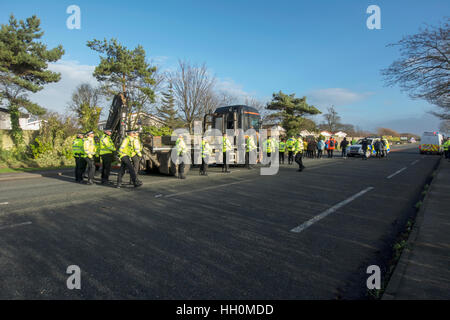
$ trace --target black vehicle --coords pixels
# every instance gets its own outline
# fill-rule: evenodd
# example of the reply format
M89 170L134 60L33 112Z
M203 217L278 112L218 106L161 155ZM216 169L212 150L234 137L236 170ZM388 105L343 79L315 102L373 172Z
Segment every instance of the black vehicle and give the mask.
M229 106L217 108L214 112L205 116L204 126L204 130L209 128L221 130L222 134L226 132L226 130L239 129L243 129L245 133L245 131L253 127L255 131L259 132L261 125L261 116L258 110L252 107L243 105L232 105L234 106Z

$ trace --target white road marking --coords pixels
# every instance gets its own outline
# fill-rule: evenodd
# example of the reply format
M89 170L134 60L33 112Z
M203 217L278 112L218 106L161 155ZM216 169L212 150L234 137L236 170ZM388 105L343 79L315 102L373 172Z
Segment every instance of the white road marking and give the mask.
M10 203L8 202L4 202L0 203L0 205L6 205Z
M192 190L181 192L168 195L165 195L164 198L168 198L186 194L195 192L199 192L211 189L219 188L221 187L228 186L245 182L247 182L255 180L256 179L248 179L246 180L242 180L234 182L218 185L208 187L195 190Z
M298 233L299 233L306 229L315 223L319 221L352 201L368 192L374 189L374 187L369 187L365 189L345 200L339 203L328 209L322 213L316 216L304 223L297 227L292 229L291 232Z
M157 198L162 197L162 194L158 194L153 197Z
M16 227L20 226L29 225L33 223L31 222L26 222L22 223L16 224L4 226L0 226L0 230L2 230Z
M399 170L387 177L387 179L390 179L394 176L398 174L407 169L408 168L404 167L403 168Z
M419 162L419 159L414 161L410 164L412 165L417 164L415 163Z

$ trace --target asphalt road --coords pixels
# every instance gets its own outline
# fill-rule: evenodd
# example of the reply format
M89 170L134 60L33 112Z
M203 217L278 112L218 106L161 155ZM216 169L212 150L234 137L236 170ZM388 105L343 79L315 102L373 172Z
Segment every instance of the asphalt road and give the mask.
M233 169L231 174L222 174L218 168L211 168L209 177L198 176L197 170L191 170L187 180L161 176L141 176L144 186L140 189L78 185L70 175L0 182L0 299L343 299L361 299L366 297L366 268L373 264L384 266L388 260L393 241L411 213L421 191L438 160L437 156L418 155L416 146L398 148L385 159L370 159L364 162L360 158L305 160L306 170L298 173L295 166L282 165L276 176L261 176L259 170ZM78 265L81 270L81 290L69 290L66 286L68 265Z

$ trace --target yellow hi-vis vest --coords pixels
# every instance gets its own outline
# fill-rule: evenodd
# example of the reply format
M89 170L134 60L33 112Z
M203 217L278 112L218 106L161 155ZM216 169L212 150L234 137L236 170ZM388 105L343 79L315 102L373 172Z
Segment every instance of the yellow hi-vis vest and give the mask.
M231 143L228 138L224 137L223 136L222 152L232 151L233 149L233 145L232 147Z
M246 141L246 151L249 152L255 150L257 147L254 140L253 136L249 136Z
M133 137L133 146L136 153L139 157L142 157L142 144L139 138L137 137Z
M96 145L93 136L92 138L88 137L84 139L83 140L83 146L86 157L90 158L94 157L97 151Z
M212 151L212 149L209 144L208 141L204 140L202 140L202 158L204 158L211 155Z
M106 134L103 134L100 139L100 155L110 154L114 152L115 151L115 147L110 136Z
M178 157L179 156L181 156L187 152L187 147L183 139L182 138L178 138L176 142L176 148Z
M84 142L82 138L75 138L72 144L72 153L74 157L86 157L86 155L84 151Z
M450 144L450 140L445 140L447 141L443 144L444 150L444 151L448 151L449 149Z
M118 151L119 158L121 158L125 156L127 156L131 158L135 156L136 154L133 143L132 138L133 137L127 136L122 142L120 147Z
M288 151L295 151L296 140L293 138L289 138L286 143L286 144Z
M299 137L296 141L295 148L295 153L302 152L303 152L304 148L303 140L300 138Z
M286 143L282 141L280 141L279 144L279 152L284 153L286 150Z

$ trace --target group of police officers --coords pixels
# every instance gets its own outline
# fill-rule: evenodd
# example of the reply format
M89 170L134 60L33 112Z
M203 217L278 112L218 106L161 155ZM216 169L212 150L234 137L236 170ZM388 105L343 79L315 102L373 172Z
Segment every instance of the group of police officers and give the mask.
M117 151L111 137L112 131L106 128L97 140L94 131L90 131L84 134L79 132L73 143L73 155L76 161L75 176L76 183L84 183L84 174L87 168L87 185L94 185L93 181L95 173L95 159L100 157L102 162L101 181L102 184L110 184L109 177L116 150L121 163L117 181L117 188L121 188L123 175L128 171L130 175L130 183L137 187L141 186L142 182L138 179L138 175L143 149L138 130L131 130L127 131L127 135ZM295 161L299 166L298 172L305 168L302 160L304 149L304 143L300 134L296 137L291 137L287 141L283 139L277 143L274 138L269 136L262 144L263 151L266 156L265 164L270 163L272 153L279 151L280 163L284 163L284 155L287 150L288 154L288 163L291 164ZM190 153L184 140L183 135L179 135L175 145L176 153L180 160L178 160L178 178L185 179L185 162ZM208 166L210 158L213 154L213 150L206 137L203 137L201 145L201 153L202 161L199 173L207 177ZM256 155L257 145L253 136L249 135L245 140L246 144L245 167L249 169L253 167L251 163L256 163ZM224 134L222 142L223 163L222 168L222 173L230 173L228 156L230 151L235 150L226 133ZM255 157L250 157L253 152Z
M84 173L87 167L87 185L94 185L93 180L95 173L95 158L100 157L102 163L101 184L109 184L109 178L111 169L111 165L114 159L114 154L116 151L121 162L121 165L117 181L117 188L122 187L122 179L127 169L130 174L132 184L136 187L142 186L142 182L138 179L137 174L140 164L140 159L142 156L142 144L140 140L138 131L134 130L127 131L127 135L117 151L111 137L112 131L106 128L101 136L96 142L94 131L90 131L84 134L79 132L76 139L73 142L72 149L76 164L75 171L75 180L79 183L83 183Z

